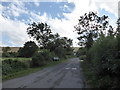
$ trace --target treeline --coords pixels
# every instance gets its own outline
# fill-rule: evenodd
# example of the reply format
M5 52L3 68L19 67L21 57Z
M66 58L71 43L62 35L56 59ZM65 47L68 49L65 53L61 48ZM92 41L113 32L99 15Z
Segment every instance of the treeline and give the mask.
M87 13L80 17L78 25L75 26L75 28L79 36L78 39L80 41L79 44L81 47L77 53L77 56L81 57L79 58L83 60L85 60L80 64L82 64L83 70L85 74L89 84L92 86L90 87L103 88L120 88L120 19L118 19L117 24L117 28L115 29L114 30L110 24L109 26L108 16L103 15L101 17L96 14L98 13L90 12L87 15Z
M72 55L74 53L72 52L73 50L71 47L73 43L72 44L72 39L68 39L67 37L60 37L60 35L58 33L54 34L53 35L51 28L50 30L50 26L49 26L45 23L46 24L42 23L37 23L33 22L33 24L29 24L29 27L27 29L27 34L31 37L29 38L33 38L35 40L33 41L29 41L25 42L24 46L19 49L18 52L10 52L11 48L10 50L10 47L4 47L2 48L3 54L2 52L2 57L24 57L28 58L33 56L36 51L39 52L46 50L50 51L51 52L57 54L55 55L61 58L65 58L67 54L68 55ZM37 42L34 42L35 41Z
M2 58L7 57L9 58L6 60L2 60L2 74L5 75L9 74L13 72L17 72L28 68L39 67L46 65L51 62L52 62L54 57L58 57L61 61L61 59L65 59L73 55L73 50L71 46L72 46L72 40L67 38L68 37L60 37L59 33L53 34L52 31L48 25L43 23L37 23L33 22L35 23L30 24L28 28L27 29L27 33L30 37L34 39L34 41L29 41L25 42L24 46L19 49L18 52L10 52L9 53L10 49L9 47L4 47L3 50ZM24 60L24 58L32 58L29 60ZM15 60L11 60L13 59L10 57L16 58ZM21 60L17 60L17 58L21 58ZM23 61L22 59L23 57Z

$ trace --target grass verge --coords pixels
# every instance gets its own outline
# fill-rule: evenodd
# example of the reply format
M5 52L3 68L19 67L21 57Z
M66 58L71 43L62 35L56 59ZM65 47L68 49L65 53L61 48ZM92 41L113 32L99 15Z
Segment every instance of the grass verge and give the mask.
M28 69L17 72L6 75L2 76L2 80L4 81L12 79L19 77L25 76L38 71L43 69L47 67L53 66L67 61L69 59L63 59L59 61L55 61L51 62L44 66L33 68L28 68Z
M4 57L6 58L0 58L1 62L3 60L9 60L7 59L16 60L22 60L20 61L28 60L32 60L32 58L12 58L8 57L10 58Z
M80 63L83 71L84 77L85 75L87 86L88 84L90 88L94 88L97 83L96 78L95 80L95 76L92 70L91 70L89 62L85 61L84 61Z

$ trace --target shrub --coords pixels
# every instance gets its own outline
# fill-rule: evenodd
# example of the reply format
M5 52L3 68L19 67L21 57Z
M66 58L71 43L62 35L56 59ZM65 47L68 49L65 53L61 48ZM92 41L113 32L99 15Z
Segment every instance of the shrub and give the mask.
M86 55L81 55L79 58L82 60L86 60Z
M37 67L45 65L49 62L53 60L51 59L55 56L56 56L54 52L50 52L49 50L41 50L43 51L36 52L32 58L31 65L31 67Z
M98 80L98 86L96 87L119 87L120 85L120 71L119 73L120 67L120 59L115 58L117 57L117 46L118 48L117 43L118 43L116 38L112 36L108 36L108 37L101 38L95 42L89 51L87 57L89 57L91 66L91 70L92 69L94 73L97 77L96 79ZM118 80L115 79L117 78Z
M2 73L3 75L7 75L7 74L12 72L12 68L9 64L5 63L3 63L2 66Z
M45 58L40 51L39 53L36 53L33 57L32 56L31 67L37 67L42 66L46 64Z
M49 61L52 60L52 59L55 55L55 53L53 52L48 51L50 50L43 50L41 53L42 56L44 57L45 61Z
M21 61L17 60L7 59L8 60L3 60L2 63L2 73L3 75L7 75L7 74L16 72L22 70L26 69L30 67L30 65L29 61Z
M86 55L86 48L85 47L81 47L81 49L80 47L76 54L78 57L82 55Z

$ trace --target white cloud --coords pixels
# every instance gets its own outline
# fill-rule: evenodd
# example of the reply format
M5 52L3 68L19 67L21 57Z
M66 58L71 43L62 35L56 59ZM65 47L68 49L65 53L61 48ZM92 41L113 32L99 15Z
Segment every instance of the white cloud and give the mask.
M68 6L66 5L64 5L64 8L68 8Z
M41 4L39 2L36 2L34 3L37 7Z
M45 22L49 24L47 25L50 25L54 32L58 33L62 36L65 36L74 39L74 45L75 47L76 45L75 41L76 42L78 42L76 38L77 38L77 34L74 32L73 31L75 30L74 27L78 22L79 16L82 15L87 12L92 11L97 11L99 14L98 10L100 9L104 9L109 12L115 14L117 18L117 6L118 0L87 0L67 0L69 4L70 3L74 3L75 7L71 13L63 13L63 14L65 17L65 19L60 19L56 18L54 19L47 15L47 12L45 13L41 16L34 13L33 12L29 13L32 16L27 20L30 22L37 21L41 22ZM7 19L3 18L5 17L0 16L0 21L1 19L3 23L0 23L0 27L2 27L3 32L8 33L8 34L12 40L10 41L13 42L13 45L18 45L19 47L20 43L22 45L28 38L25 31L27 27L27 25L23 23L18 21L14 21ZM23 7L20 7L20 4L16 4L19 6L15 8L13 7L15 11L19 13L14 13L14 15L18 16L21 13L28 13L28 11L24 9L23 10L24 5L21 2L21 6ZM64 5L64 8L69 8L68 6ZM62 0L56 0L59 2ZM1 5L0 8L1 10ZM112 22L113 24L113 21ZM6 26L8 27L5 27Z
M5 9L1 11L3 13L4 12L6 16L8 15L12 16L16 16L14 17L19 16L21 15L19 14L28 14L28 11L25 7L23 2L16 1L16 2L11 3L7 6L3 8ZM2 4L1 6L3 7ZM1 8L1 7L0 6L0 8Z
M19 21L15 21L7 19L0 15L0 21L1 19L0 25L1 29L0 27L0 32L2 33L6 33L4 34L8 35L9 39L10 39L10 43L14 46L22 46L24 43L25 42L28 40L28 35L27 37L26 28L29 27L25 24Z

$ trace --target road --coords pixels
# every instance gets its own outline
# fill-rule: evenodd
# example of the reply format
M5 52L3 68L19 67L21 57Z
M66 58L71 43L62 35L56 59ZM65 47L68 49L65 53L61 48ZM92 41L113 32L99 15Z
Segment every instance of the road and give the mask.
M82 69L80 67L80 60L77 58L72 58L70 59L66 62L50 67L44 69L39 71L26 76L10 80L3 82L3 88L86 88L86 86L83 75L82 74Z

